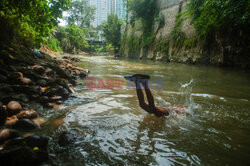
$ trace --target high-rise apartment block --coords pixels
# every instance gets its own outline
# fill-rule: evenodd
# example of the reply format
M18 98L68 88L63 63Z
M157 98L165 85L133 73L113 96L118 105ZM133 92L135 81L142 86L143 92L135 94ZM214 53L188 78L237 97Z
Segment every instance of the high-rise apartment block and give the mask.
M117 14L119 18L126 19L126 7L124 4L123 0L88 0L89 4L90 5L96 7L96 10L95 19L92 23L93 26L96 27L105 21L107 21L107 18L109 14L113 13Z

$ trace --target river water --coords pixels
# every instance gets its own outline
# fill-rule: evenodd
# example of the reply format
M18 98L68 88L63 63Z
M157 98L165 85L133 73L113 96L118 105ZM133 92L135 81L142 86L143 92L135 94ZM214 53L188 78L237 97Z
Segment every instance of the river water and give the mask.
M87 89L86 80L80 80L75 93L57 110L43 110L39 112L49 119L44 126L42 132L50 137L49 149L51 154L51 163L55 165L144 165L243 165L250 165L250 80L249 73L241 71L208 66L191 65L172 63L167 63L137 60L123 60L106 57L82 56L82 62L76 64L91 71L90 76L105 81L110 78L123 80L122 88L106 89ZM159 80L161 86L152 90L157 106L164 107L175 105L182 105L187 108L186 113L177 115L174 114L168 117L160 118L148 114L139 107L135 90L127 87L127 82L122 78L126 75L131 75L136 73L147 74L151 76L152 80ZM58 135L66 131L73 136L73 142L65 147L58 146Z

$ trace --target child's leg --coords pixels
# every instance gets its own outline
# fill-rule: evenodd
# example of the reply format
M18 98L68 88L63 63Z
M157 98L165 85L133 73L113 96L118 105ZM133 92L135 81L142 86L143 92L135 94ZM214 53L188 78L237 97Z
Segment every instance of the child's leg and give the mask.
M154 98L150 89L148 85L148 80L143 80L142 84L144 87L146 94L150 109L154 110L155 108Z
M146 104L144 99L144 95L142 91L142 88L139 82L138 84L136 80L135 85L136 83L136 89L137 95L139 102L140 107L146 111L150 113L151 113L150 109L148 105L149 104Z
M142 83L145 89L148 102L149 102L149 106L150 112L154 113L155 115L160 117L163 116L168 116L169 114L168 110L161 108L155 106L153 95L148 85L148 80L147 80L145 81L143 82L145 83Z

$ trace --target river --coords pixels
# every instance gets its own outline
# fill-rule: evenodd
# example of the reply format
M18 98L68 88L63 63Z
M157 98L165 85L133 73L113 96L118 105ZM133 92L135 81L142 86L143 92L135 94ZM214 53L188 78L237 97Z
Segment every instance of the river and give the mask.
M41 114L48 119L41 132L51 138L49 147L51 163L55 165L134 165L243 165L249 164L250 150L250 80L249 73L239 70L225 69L211 66L193 65L136 60L115 59L111 57L97 56L81 56L82 61L76 64L81 67L88 68L91 72L89 76L105 81L110 78L123 80L122 88L106 89L87 89L86 80L80 80L75 93L57 110L40 110ZM153 80L160 80L160 87L153 89L156 105L164 107L181 104L187 108L186 113L177 115L174 114L168 117L160 118L148 114L139 107L135 90L127 87L127 82L122 78L126 75L131 75L136 73L149 74ZM60 147L57 142L59 134L66 131L74 135L74 141L66 147Z

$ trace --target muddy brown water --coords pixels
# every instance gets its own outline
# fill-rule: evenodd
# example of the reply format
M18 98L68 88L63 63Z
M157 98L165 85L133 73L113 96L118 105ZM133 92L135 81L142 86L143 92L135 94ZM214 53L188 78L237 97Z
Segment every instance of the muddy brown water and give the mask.
M124 60L105 57L82 56L82 61L78 65L91 71L90 76L106 81L108 79L118 79L123 80L122 89L87 89L86 80L78 80L81 84L76 87L76 94L72 95L59 110L40 110L40 113L49 119L42 129L42 133L50 136L50 145L49 145L51 164L59 165L163 165L249 165L250 151L250 78L248 73L243 71L207 66L157 62L137 60ZM139 107L135 90L127 88L127 82L123 79L123 75L130 75L136 73L149 74L153 80L160 80L162 87L153 89L156 105L164 107L181 104L187 108L186 114L174 115L168 117L160 118L148 114ZM58 135L66 130L73 135L73 141L66 147L57 146Z

